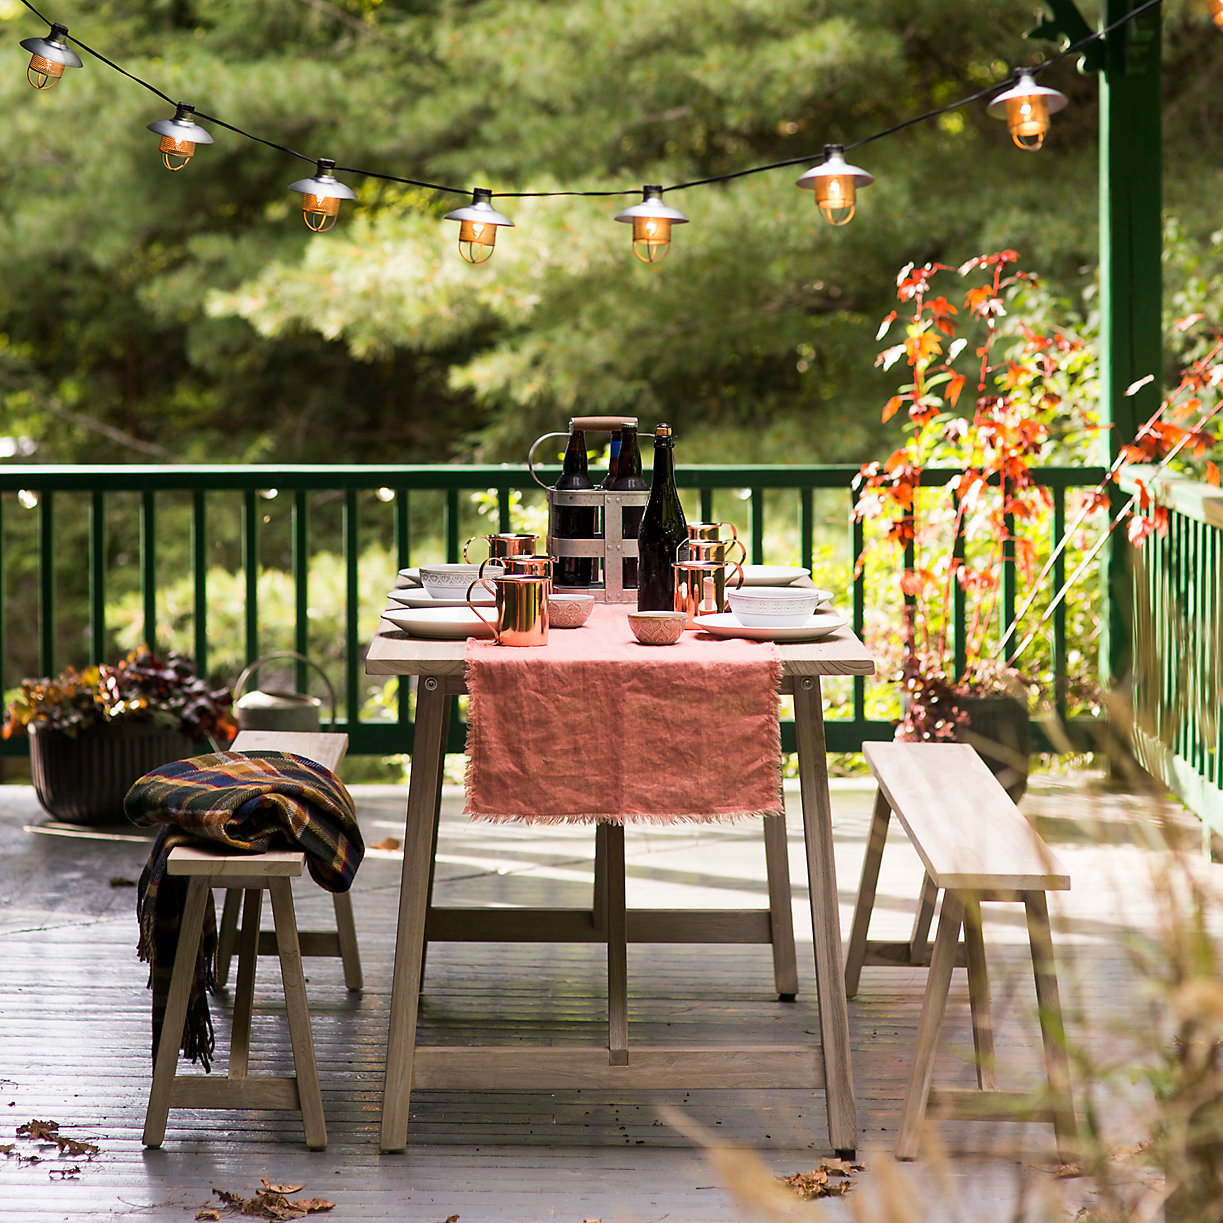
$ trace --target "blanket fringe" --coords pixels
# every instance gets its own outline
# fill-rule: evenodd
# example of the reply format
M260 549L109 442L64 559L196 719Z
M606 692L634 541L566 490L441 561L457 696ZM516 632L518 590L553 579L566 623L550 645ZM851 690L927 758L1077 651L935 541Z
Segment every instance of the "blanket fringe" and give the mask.
M501 813L465 812L472 822L566 825L606 823L626 826L638 824L648 824L658 826L670 824L709 824L741 821L784 815L784 807L769 809L749 810L727 813L706 813L664 814L636 813L613 815L602 813L577 813L547 816Z

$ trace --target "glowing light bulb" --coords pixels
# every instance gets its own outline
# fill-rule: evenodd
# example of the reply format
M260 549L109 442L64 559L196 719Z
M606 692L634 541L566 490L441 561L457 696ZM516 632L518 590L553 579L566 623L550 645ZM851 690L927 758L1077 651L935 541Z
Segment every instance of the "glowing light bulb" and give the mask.
M868 186L874 181L871 174L844 161L842 146L836 145L825 145L825 161L806 171L796 182L799 187L812 189L816 205L827 222L835 226L845 225L854 217L856 210L856 192L858 188Z
M214 141L210 133L193 121L194 108L188 104L179 102L173 119L160 120L147 125L147 129L161 136L159 147L165 167L172 172L180 171L193 156L197 143L210 144Z
M665 258L670 248L672 226L689 222L685 215L662 202L662 190L660 186L646 185L643 189L643 197L641 202L623 210L615 217L615 221L632 224L632 250L637 259L644 263L655 264Z
M475 188L472 203L450 212L443 219L460 221L458 244L461 257L470 264L481 264L490 259L494 251L497 229L501 226L514 227L512 220L492 207L491 203L492 193L489 189Z
M68 32L67 27L54 22L50 27L47 37L22 40L20 45L32 53L27 70L27 79L33 87L40 90L53 88L61 77L65 67L82 67L82 60L64 41Z
M301 192L303 218L308 228L315 232L325 232L333 228L337 220L341 200L356 199L355 192L334 177L335 161L323 158L318 160L316 175L308 179L300 180L290 185L290 190Z
M1067 105L1067 97L1056 90L1037 85L1030 71L1020 69L1013 87L996 96L987 107L987 113L994 117L1006 119L1014 145L1026 151L1036 151L1041 148L1050 125L1050 115Z

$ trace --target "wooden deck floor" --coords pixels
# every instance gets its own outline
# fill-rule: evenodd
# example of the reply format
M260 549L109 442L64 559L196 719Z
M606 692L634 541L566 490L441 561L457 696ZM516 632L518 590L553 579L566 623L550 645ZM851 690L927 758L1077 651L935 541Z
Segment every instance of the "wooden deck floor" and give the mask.
M326 1153L306 1152L295 1114L172 1113L164 1149L146 1153L140 1142L150 1071L146 968L135 959L134 889L111 881L137 878L149 845L139 834L55 835L28 787L0 786L0 1144L17 1144L0 1162L0 1219L10 1220L192 1219L215 1187L249 1197L265 1175L337 1203L327 1218L479 1223L689 1220L699 1223L756 1219L696 1139L670 1124L669 1105L717 1142L755 1153L775 1175L809 1170L829 1153L823 1096L802 1091L607 1094L586 1092L422 1093L415 1097L407 1152L380 1155L377 1128L399 869L398 854L371 851L353 893L367 985L359 995L345 991L338 961L308 961L308 980L330 1141ZM1191 845L1197 832L1183 814L1135 796L1107 794L1081 776L1040 781L1024 803L1072 872L1073 891L1052 898L1059 966L1072 1041L1105 1058L1164 1038L1136 978L1125 937L1155 930L1164 907L1151 868L1169 857L1144 838L1153 816L1163 814ZM865 1205L894 1172L913 1182L908 1201L922 1223L1050 1218L1053 1200L1073 1210L1091 1197L1082 1181L1057 1179L1050 1127L958 1122L933 1125L923 1160L900 1168L890 1154L924 982L921 971L868 969L849 1013L865 1172L852 1194ZM767 947L634 947L630 952L631 1039L669 1043L799 1043L817 1031L797 799L788 814L803 992L792 1006L775 1001ZM520 1040L605 1044L604 964L599 949L581 946L436 944L429 949L421 1039L479 1043ZM588 904L591 833L472 826L449 796L439 851L438 903ZM642 830L628 835L629 903L662 907L763 905L764 857L757 827ZM1041 1058L1021 912L994 905L987 916L1002 1081L1009 1086L1031 1081ZM843 929L848 929L870 808L868 789L843 783L833 793ZM885 855L873 934L905 938L921 876L916 858L895 834ZM255 1031L255 1068L288 1068L288 1046L274 961L263 961ZM957 972L937 1082L971 1085L967 988ZM389 787L354 788L368 842L402 835L402 790ZM65 1158L15 1137L17 1126L34 1118L56 1120L63 1135L97 1144L96 1158ZM1118 1142L1137 1142L1141 1093L1123 1089L1099 1101ZM302 926L325 923L330 899L303 885L298 902ZM803 1205L796 1218L849 1219L849 1202ZM219 1050L227 1045L225 998L215 1003ZM1016 1213L1023 1194L1034 1213Z

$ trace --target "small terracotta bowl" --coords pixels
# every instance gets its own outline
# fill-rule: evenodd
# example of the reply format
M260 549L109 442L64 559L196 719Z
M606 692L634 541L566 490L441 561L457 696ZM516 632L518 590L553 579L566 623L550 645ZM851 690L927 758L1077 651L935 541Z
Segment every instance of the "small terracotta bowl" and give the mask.
M684 611L639 611L628 613L628 620L630 628L637 640L646 645L669 645L677 643L685 628L687 617Z
M553 594L548 596L548 609L549 627L554 628L576 628L584 624L592 612L595 601L593 594Z

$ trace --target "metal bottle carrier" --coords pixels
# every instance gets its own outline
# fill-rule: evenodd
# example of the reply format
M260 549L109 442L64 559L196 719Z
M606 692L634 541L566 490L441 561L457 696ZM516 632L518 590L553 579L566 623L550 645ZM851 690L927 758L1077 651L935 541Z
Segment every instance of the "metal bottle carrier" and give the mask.
M550 439L568 437L568 433L548 433L536 439L529 451L528 466L531 477L545 490L548 507L548 553L555 559L566 557L596 558L598 565L598 584L589 587L554 584L556 593L590 593L600 602L636 602L636 587L624 588L622 559L639 555L636 538L623 539L623 512L626 507L645 507L650 495L648 489L636 492L597 489L587 490L560 490L544 484L535 472L534 457L537 446ZM598 514L598 536L590 539L564 539L556 537L556 521L558 507L596 507ZM637 417L592 416L571 418L570 430L614 433L625 425L637 426Z

